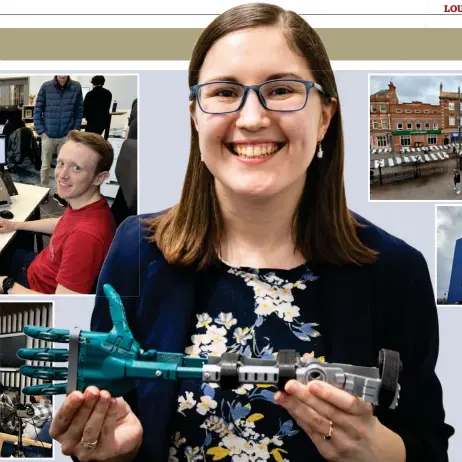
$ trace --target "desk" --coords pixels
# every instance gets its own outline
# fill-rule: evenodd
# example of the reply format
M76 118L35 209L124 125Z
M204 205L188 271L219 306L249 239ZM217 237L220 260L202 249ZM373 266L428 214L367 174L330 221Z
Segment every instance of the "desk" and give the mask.
M35 440L31 440L26 438L23 438L23 445L26 446L34 446L47 448L51 449L52 448L52 444L48 443L43 443ZM17 436L4 433L0 433L0 453L3 443L6 441L18 442L18 438Z
M112 116L117 115L123 115L127 113L128 112L122 111L117 111L115 112L110 112L109 114L108 123L106 128L104 132L104 138L107 140L109 136L109 132L112 120ZM27 128L31 129L34 133L34 137L38 137L41 135L37 135L34 129L34 124L35 123L31 122L25 124ZM81 128L82 129L86 129L87 125L87 123L86 119L82 119Z
M104 132L104 137L107 141L109 137L109 135L110 129L112 121L112 116L115 115L123 115L127 113L123 111L119 111L117 112L110 112L108 122Z
M26 123L25 126L31 130L36 138L41 136L36 133L34 127L34 123ZM81 129L85 129L87 125L87 123L84 118L81 124Z
M11 197L12 203L8 208L4 208L2 209L12 211L14 217L11 221L25 222L32 218L35 219L40 219L40 209L39 205L49 192L49 188L21 183L14 183L19 195ZM0 233L0 254L13 238L16 232L9 233Z

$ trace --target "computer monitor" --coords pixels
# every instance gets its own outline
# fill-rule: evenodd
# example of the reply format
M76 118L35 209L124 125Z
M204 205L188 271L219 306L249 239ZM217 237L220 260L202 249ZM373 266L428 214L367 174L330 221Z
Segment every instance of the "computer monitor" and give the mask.
M6 137L1 135L0 136L0 166L4 166L6 163Z

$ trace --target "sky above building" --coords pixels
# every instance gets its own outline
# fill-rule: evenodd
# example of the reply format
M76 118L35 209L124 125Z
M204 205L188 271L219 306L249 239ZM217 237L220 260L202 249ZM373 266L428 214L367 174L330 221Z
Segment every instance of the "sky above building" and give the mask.
M432 104L439 105L439 101L440 83L443 82L443 91L450 92L457 92L460 85L462 90L462 74L458 75L404 75L397 74L393 75L370 75L370 94L373 94L380 90L388 89L388 85L390 80L394 83L399 101L404 102L419 101Z
M462 207L456 206L441 206L437 208L437 298L443 297L448 292L451 272L456 240L462 237Z

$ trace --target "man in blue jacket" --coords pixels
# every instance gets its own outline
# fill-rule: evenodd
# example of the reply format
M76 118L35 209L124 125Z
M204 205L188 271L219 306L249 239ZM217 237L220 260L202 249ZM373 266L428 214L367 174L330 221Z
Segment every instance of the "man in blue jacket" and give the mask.
M48 188L50 181L50 169L52 157L54 152L58 153L65 142L68 134L71 130L80 129L83 115L83 99L81 86L79 82L70 79L70 75L56 75L54 79L43 83L38 93L34 111L34 128L37 134L41 136L42 140L42 150L41 185ZM55 193L53 197L61 206L66 206L66 202Z

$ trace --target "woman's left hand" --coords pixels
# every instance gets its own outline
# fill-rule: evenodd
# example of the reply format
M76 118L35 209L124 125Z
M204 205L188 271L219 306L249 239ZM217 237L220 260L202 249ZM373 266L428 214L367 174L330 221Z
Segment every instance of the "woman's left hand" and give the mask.
M372 405L344 391L324 382L314 380L306 386L292 379L286 384L285 391L276 393L275 398L275 403L285 408L292 416L313 442L322 456L329 461L382 462L391 461L396 462L405 461L406 457L404 443L398 435L382 425L374 415ZM331 439L325 439L331 428L332 423Z

